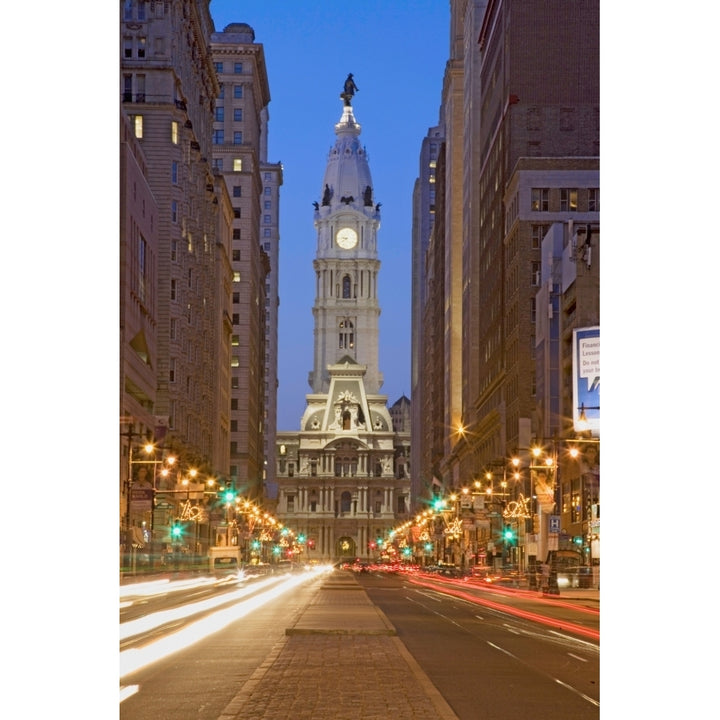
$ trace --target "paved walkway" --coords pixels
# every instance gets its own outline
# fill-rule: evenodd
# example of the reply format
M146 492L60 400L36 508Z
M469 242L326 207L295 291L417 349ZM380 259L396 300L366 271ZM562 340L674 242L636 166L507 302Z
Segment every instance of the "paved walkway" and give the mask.
M286 634L225 709L218 720L427 720L457 720L457 717L406 649L389 620L371 601L351 572L335 571L327 576L316 595Z

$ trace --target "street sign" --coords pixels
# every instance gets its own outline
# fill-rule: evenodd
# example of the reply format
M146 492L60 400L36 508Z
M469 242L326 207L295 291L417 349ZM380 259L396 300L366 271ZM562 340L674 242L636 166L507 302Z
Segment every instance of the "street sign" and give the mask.
M560 532L560 515L551 515L549 519L549 532L554 534Z
M152 488L137 487L133 487L131 491L131 506L134 511L139 511L150 510L152 506L153 492Z
M173 508L172 504L165 501L161 501L156 504L156 509L163 510L168 510Z

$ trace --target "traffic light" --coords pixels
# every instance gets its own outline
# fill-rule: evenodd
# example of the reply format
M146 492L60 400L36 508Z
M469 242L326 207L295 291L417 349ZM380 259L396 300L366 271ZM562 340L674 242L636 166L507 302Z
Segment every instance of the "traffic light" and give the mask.
M235 499L236 495L235 491L230 488L227 488L223 491L222 496L223 502L227 504L231 504Z
M299 544L301 544L305 543L305 539L306 541L305 535L301 534L300 534L297 539Z
M315 540L311 538L309 538L307 544L308 548L312 550L313 549L315 548Z
M511 543L515 540L515 533L510 525L504 525L503 537L506 542Z
M171 535L174 540L180 540L182 537L184 529L179 519L175 519L171 531Z

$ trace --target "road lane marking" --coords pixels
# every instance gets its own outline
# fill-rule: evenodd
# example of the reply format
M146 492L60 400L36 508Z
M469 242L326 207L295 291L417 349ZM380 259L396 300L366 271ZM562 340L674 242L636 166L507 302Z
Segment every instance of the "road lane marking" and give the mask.
M599 707L600 703L594 699L581 692L564 682L554 677L555 682L576 694L590 703L598 707Z
M487 641L487 644L499 651L515 659L520 659L512 653L500 647L489 641Z

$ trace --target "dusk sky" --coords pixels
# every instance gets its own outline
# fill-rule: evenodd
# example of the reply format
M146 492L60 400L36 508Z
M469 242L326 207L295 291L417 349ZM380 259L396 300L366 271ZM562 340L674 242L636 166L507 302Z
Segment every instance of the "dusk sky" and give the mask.
M362 128L360 139L368 153L376 200L383 204L378 240L381 268L379 277L380 329L380 368L385 380L382 390L391 406L403 393L410 398L410 338L412 190L419 173L420 145L429 128L438 124L443 77L449 53L449 0L371 0L356 4L325 0L290 2L283 0L211 0L210 10L217 32L234 22L246 22L255 30L255 42L264 46L270 88L268 161L283 163L284 182L280 192L280 281L278 430L298 430L309 388L307 377L313 366L313 306L315 284L313 267L316 245L312 202L321 199L322 182L329 150L335 144L334 126L342 115L341 93L346 75L351 72L359 89L353 100L354 115Z

